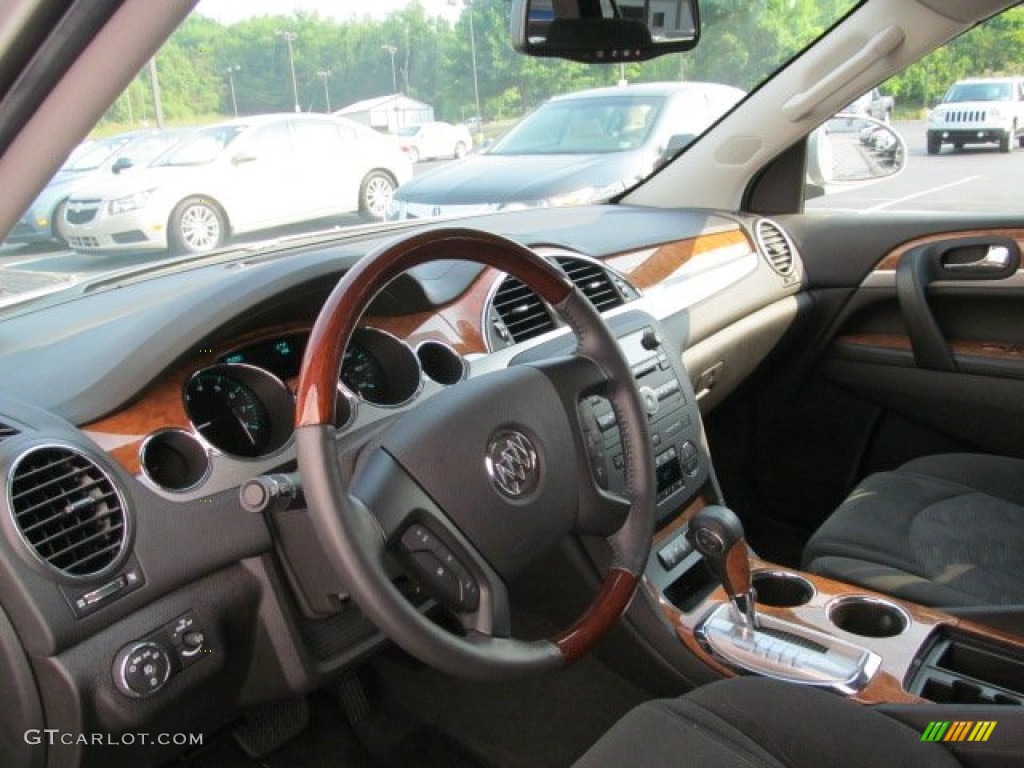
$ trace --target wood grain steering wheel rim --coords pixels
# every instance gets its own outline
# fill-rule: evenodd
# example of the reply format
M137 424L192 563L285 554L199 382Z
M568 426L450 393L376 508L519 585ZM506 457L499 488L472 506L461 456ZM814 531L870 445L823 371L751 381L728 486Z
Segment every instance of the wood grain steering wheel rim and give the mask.
M313 328L303 360L296 402L296 448L312 521L325 551L343 576L353 599L379 628L410 653L447 672L477 679L499 679L564 665L582 656L610 629L632 599L649 552L654 514L654 467L646 419L627 361L602 317L564 273L520 244L476 229L431 229L377 248L348 271L330 295ZM430 409L413 408L393 423L362 475L388 479L367 481L341 475L335 445L336 396L344 350L372 299L394 278L414 267L440 259L462 259L490 266L516 277L542 297L571 328L577 339L575 355L545 364L514 366L465 381L427 399ZM478 615L506 610L498 597L507 573L519 565L501 549L506 541L492 539L491 528L500 528L515 518L517 536L544 537L601 530L612 547L612 562L590 606L573 625L548 640L526 642L502 636L503 620ZM466 441L472 443L472 430L493 430L512 422L533 437L545 462L536 501L543 514L519 514L531 502L490 497L470 452L456 463L473 467L451 481L470 493L478 481L477 507L508 505L501 523L481 527L476 520L456 515L462 497L438 501L447 491L433 464L417 466L418 445L448 426L434 413L442 411L467 420ZM429 518L483 577L481 605L463 636L444 630L414 608L393 585L385 564L413 513L381 507L407 504L422 521L424 507L436 503L443 513ZM623 519L612 532L580 510L567 510L568 531L558 521L562 510L551 510L550 498L578 504L576 485L593 481L583 446L577 402L595 391L610 400L620 426L627 477L625 494L608 494L604 520L614 510ZM477 424L494 400L511 409L494 426ZM538 400L557 406L565 415L530 424L532 410L544 411ZM374 487L388 503L356 496L352 489ZM449 450L471 451L459 441L452 441ZM476 538L462 537L476 526ZM516 407L517 397L530 400Z

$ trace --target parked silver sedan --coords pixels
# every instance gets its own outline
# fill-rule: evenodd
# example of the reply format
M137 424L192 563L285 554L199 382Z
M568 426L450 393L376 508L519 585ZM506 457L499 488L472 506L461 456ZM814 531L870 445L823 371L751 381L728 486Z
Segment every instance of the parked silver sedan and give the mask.
M145 170L92 187L69 198L62 227L70 246L78 251L169 250L176 253L201 253L223 246L232 235L356 211L369 221L383 220L396 187L412 177L411 164L399 148L361 125L333 116L288 114L238 118L202 129L164 154Z

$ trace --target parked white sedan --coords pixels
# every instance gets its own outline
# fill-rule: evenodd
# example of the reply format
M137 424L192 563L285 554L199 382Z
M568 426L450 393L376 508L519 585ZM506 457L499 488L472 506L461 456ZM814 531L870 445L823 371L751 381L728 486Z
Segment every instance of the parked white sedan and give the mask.
M454 125L446 122L434 121L400 128L397 135L400 145L413 163L422 160L444 158L460 158L467 154L473 147L472 137L466 125Z
M287 114L235 119L202 129L164 154L145 170L80 191L68 200L63 230L71 247L79 251L137 250L170 250L176 253L201 253L221 247L232 235L355 211L370 221L382 221L397 187L412 177L411 162L392 142L353 122L332 116Z

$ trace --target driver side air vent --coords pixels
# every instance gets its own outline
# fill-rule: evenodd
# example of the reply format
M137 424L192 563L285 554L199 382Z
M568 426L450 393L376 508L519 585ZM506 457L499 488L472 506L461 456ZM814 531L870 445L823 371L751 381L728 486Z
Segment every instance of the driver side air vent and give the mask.
M505 277L494 296L493 307L514 343L519 342L542 334L554 328L554 320L540 297L516 278Z
M625 300L613 283L609 274L602 266L580 259L564 257L556 259L558 265L598 310L602 312L624 304Z
M794 247L788 236L779 225L769 219L760 219L755 226L755 235L757 242L771 267L780 275L787 276L793 272L794 266Z
M30 449L17 460L11 474L9 502L14 521L24 541L43 562L62 575L78 578L99 574L117 561L125 545L127 536L127 519L123 500L109 475L91 460L78 451L66 446L48 445Z

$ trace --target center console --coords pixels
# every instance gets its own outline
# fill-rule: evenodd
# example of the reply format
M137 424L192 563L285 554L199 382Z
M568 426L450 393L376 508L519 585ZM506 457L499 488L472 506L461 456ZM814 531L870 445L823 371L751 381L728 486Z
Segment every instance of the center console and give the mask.
M655 536L644 579L644 596L688 653L690 663L695 656L714 677L753 673L831 689L865 703L903 703L929 701L956 704L1024 705L1024 639L929 608L814 575L764 562L750 552L742 535L742 527L729 510L712 513L705 509L721 500L704 435L696 395L673 342L665 342L663 329L649 316L631 313L617 317L612 325L631 368L647 415L656 467L657 499ZM592 473L599 486L614 492L624 489L624 467L617 423L608 400L592 396L579 406Z

